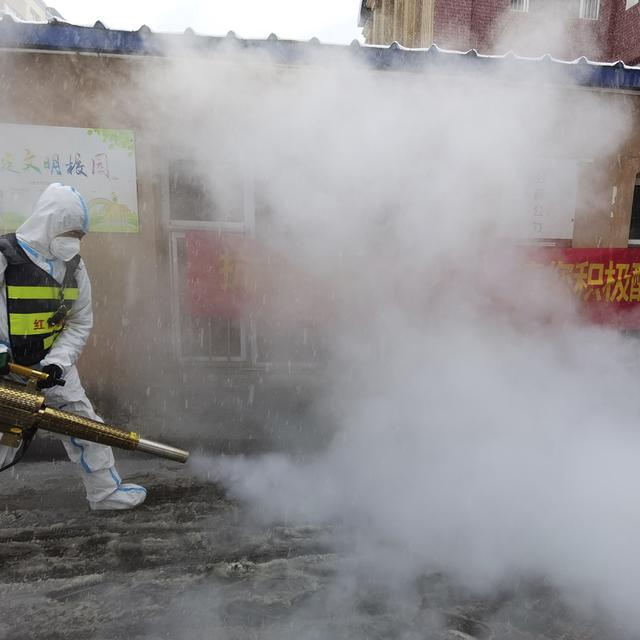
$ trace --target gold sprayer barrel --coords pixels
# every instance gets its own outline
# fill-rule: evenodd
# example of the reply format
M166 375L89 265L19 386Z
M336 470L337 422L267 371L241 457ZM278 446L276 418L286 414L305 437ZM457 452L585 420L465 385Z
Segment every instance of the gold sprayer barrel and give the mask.
M137 432L123 430L113 426L60 410L46 407L44 403L44 395L37 390L34 384L23 385L0 378L0 430L3 445L21 441L22 434L30 429L37 428L122 449L137 450L179 462L185 463L190 455L188 451L142 438ZM27 376L34 382L48 374L15 365L10 365L11 371L20 375Z

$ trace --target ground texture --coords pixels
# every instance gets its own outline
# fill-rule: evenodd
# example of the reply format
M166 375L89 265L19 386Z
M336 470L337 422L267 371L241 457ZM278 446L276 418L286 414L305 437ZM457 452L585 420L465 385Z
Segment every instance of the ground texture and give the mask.
M140 482L150 490L146 504L131 512L90 513L72 465L66 462L25 462L0 476L0 638L9 640L44 639L52 640L259 639L412 639L598 640L628 637L592 612L574 612L544 580L520 580L490 594L479 595L457 586L440 573L424 573L407 585L398 583L383 566L379 572L364 569L358 553L358 536L332 527L304 524L259 525L247 518L244 507L228 499L218 486L195 478L187 467L154 461L125 459L120 466L127 479Z

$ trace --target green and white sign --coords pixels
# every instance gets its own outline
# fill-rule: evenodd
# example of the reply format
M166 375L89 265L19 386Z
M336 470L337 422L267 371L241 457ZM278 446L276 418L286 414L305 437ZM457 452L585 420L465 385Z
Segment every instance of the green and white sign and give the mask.
M73 186L83 195L88 205L91 232L134 233L139 232L134 135L131 130L117 129L90 129L70 127L5 124L0 123L0 227L6 231L14 230L29 216L38 197L49 184L56 182Z

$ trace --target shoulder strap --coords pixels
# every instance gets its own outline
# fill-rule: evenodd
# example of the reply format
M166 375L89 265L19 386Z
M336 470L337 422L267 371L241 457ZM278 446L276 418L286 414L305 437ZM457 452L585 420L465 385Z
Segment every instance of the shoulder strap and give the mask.
M15 233L12 233L0 236L0 251L5 257L8 263L12 265L23 264L29 261L28 257L24 253L18 243Z
M78 254L69 261L65 263L66 268L65 275L63 281L63 287L65 288L74 286L75 282L75 275L78 268L82 257Z

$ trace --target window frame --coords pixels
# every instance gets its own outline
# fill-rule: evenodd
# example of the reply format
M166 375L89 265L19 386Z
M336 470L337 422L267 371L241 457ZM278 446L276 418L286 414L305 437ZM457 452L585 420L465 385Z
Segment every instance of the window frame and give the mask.
M510 10L516 13L529 13L529 0L510 0Z
M171 296L172 336L173 349L181 363L239 369L244 368L275 372L286 370L305 371L320 368L321 362L290 360L270 360L262 359L259 349L258 323L256 318L248 314L239 318L240 340L240 356L219 356L207 355L197 356L185 354L182 336L184 310L181 304L181 288L178 243L185 238L188 231L215 231L245 235L254 238L256 234L256 187L254 177L250 167L244 171L242 178L244 220L240 222L230 221L202 221L171 219L171 213L169 160L164 160L164 174L160 187L162 207L161 217L169 239ZM302 326L303 330L311 328Z
M634 190L632 196L631 210L630 215L629 222L628 243L628 247L640 247L640 237L636 238L631 238L632 227L633 219L633 212L634 206L636 199L636 194L637 192L639 197L638 200L640 201L640 176L640 172L638 172L635 179L633 184ZM640 202L639 203L639 209L640 207Z
M247 321L243 318L239 318L240 342L240 356L224 356L206 355L198 356L185 354L182 339L182 316L183 308L180 303L181 295L181 285L178 242L185 239L187 230L175 231L170 233L170 257L171 265L172 295L173 343L180 362L227 364L239 364L248 362L248 350Z
M171 215L170 185L171 175L170 171L171 163L169 158L165 157L163 163L163 177L161 184L162 220L167 231L169 240L171 295L172 335L173 348L180 362L196 364L214 364L218 366L237 366L250 363L249 355L252 351L249 346L250 336L248 327L249 323L246 318L239 318L240 340L240 356L221 356L207 355L197 356L185 354L182 336L183 323L182 319L181 294L178 242L184 240L187 231L195 230L228 232L255 235L255 200L253 184L249 177L249 171L244 171L241 177L242 191L243 221L205 221L173 219ZM180 158L171 158L174 162Z
M598 21L600 17L600 12L601 6L600 0L580 0L579 13L579 19L585 20ZM593 12L592 8L595 3L595 16L591 14L587 15L587 11L589 8Z
M173 219L171 215L170 182L171 177L170 170L170 163L167 159L165 163L165 179L163 183L162 197L166 205L163 217L166 226L171 230L213 230L239 232L255 234L255 193L253 182L248 171L244 171L241 177L242 191L243 221L189 220Z

